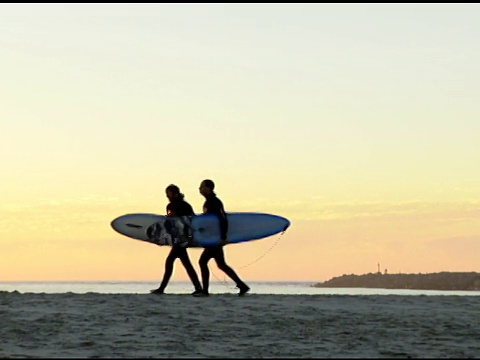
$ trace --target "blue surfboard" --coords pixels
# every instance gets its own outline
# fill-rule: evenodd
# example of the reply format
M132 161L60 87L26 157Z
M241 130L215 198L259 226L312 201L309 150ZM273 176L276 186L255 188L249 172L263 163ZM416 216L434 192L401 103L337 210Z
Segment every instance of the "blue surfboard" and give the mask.
M120 216L111 222L111 227L119 233L131 238L159 245L177 245L189 247L206 247L220 244L220 229L218 216L211 214L204 214L191 216L171 217L149 213L133 213ZM227 239L229 243L238 243L266 238L285 231L290 225L290 220L277 215L254 212L227 212L228 226Z

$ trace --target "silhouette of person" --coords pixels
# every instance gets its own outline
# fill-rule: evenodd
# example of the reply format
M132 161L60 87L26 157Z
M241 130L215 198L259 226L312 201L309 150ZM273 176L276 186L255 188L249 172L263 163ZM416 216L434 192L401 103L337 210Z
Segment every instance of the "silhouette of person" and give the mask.
M164 293L173 272L174 262L178 257L180 259L188 274L194 286L195 290L191 295L197 295L203 291L197 274L189 258L186 247L179 244L173 244L170 252L165 261L165 270L163 279L158 289L152 290L151 293L160 295ZM168 217L179 216L188 216L195 215L192 206L184 200L184 194L181 193L179 187L171 183L165 190L169 202L166 208L167 215Z
M218 267L234 281L239 289L239 296L242 296L251 289L243 282L232 268L226 264L223 246L227 244L228 221L222 201L219 199L214 191L215 185L213 181L209 179L206 179L201 182L199 189L200 193L205 197L205 202L203 206L203 214L214 214L218 216L220 224L221 239L221 243L217 245L205 247L200 257L199 262L202 277L203 291L194 295L197 296L209 296L209 280L210 274L208 266L210 259L214 258Z

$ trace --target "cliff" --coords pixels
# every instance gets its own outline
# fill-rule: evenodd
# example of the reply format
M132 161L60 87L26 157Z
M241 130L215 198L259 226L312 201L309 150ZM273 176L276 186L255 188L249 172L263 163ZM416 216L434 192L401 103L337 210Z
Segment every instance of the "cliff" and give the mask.
M480 273L472 272L439 272L441 273L419 274L376 274L372 273L361 275L344 275L339 277L335 277L325 282L312 285L313 287L336 288L346 288L350 287L365 288L405 289L430 290L457 290L480 291Z

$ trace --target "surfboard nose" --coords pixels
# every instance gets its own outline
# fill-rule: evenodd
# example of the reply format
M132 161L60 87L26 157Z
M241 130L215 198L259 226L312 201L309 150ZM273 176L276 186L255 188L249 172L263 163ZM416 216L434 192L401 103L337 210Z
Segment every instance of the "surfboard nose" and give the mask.
M135 213L133 214L126 214L118 217L111 221L110 225L114 230L123 235L137 239L146 241L149 239L149 235L147 234L147 230L150 226L158 221L164 217L156 214L144 213Z
M119 222L121 217L118 217L114 219L110 222L110 226L115 230L118 228Z
M135 224L131 221L128 220L133 220L131 215L123 215L121 216L120 216L111 221L110 226L115 230L120 229L126 226L131 223L131 224Z

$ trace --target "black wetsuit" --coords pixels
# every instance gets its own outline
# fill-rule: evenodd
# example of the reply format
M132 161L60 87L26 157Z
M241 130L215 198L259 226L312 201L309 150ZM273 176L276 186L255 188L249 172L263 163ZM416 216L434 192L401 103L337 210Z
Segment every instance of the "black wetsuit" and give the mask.
M165 289L173 272L174 261L179 258L184 266L194 286L196 291L201 291L201 285L197 274L189 258L186 247L177 246L173 246L165 262L165 272L160 286L157 292L163 292ZM195 214L191 205L182 199L175 199L167 205L167 216L188 216Z
M206 246L200 257L199 262L202 276L203 288L204 293L208 294L209 284L209 279L210 271L209 273L208 263L210 259L214 258L219 269L225 272L236 284L241 289L248 286L242 281L231 267L226 264L223 248L223 245L216 245L207 247ZM203 206L203 212L206 214L216 214L218 217L220 222L221 240L227 240L228 222L227 215L226 215L223 204L219 198L214 193L213 195L208 196Z
M203 206L203 214L215 214L219 217L220 225L221 239L223 240L227 239L228 226L228 222L227 217L223 204L219 198L215 194L211 194L213 195L208 196Z
M182 199L177 198L179 199L175 199L167 205L166 209L167 213L167 216L189 216L194 215L194 212L192 207L189 203Z

